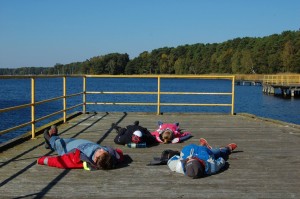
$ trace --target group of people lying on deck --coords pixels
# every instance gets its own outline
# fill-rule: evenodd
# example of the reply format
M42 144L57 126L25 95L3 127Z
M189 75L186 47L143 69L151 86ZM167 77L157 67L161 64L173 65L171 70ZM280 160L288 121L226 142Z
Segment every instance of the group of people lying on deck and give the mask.
M45 147L57 152L58 156L45 156L38 158L37 163L41 165L49 165L47 166L69 169L75 169L96 170L102 169L106 170L116 168L124 159L123 151L118 148L114 148L107 146L102 146L94 142L88 140L71 138L60 138L58 135L58 131L57 127L53 125L50 129L46 129L44 133L45 143ZM170 169L175 172L181 173L192 178L199 178L208 175L214 174L220 171L224 166L231 152L238 146L234 143L229 144L225 147L219 148L212 148L204 138L200 138L199 144L191 144L186 146L180 151L165 150L162 154L162 157L158 160L159 164L167 164ZM148 146L160 143L180 143L192 136L190 132L185 132L181 130L178 123L173 124L169 123L158 122L158 129L152 132L150 132L147 128L140 126L137 120L133 125L129 125L123 128L116 125L117 124L112 124L112 129L116 130L117 134L114 141L117 144L123 145L131 143L139 144L140 143L144 143Z

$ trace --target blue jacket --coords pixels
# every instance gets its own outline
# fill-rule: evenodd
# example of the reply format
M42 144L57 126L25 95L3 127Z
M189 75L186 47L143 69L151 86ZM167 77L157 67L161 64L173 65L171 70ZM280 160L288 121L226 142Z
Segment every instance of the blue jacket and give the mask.
M177 172L186 174L185 173L184 164L184 160L195 157L203 161L205 165L205 174L208 175L214 174L218 172L225 164L225 160L221 157L217 158L216 160L213 151L204 146L200 146L195 144L191 144L186 146L182 149L180 156L174 156L168 161L168 165L171 170Z

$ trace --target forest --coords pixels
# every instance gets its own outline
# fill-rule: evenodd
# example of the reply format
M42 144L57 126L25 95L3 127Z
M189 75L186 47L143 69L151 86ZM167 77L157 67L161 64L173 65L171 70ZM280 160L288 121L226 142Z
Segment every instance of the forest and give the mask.
M128 54L113 53L105 55L96 56L81 62L77 62L66 64L57 63L52 67L36 67L0 68L0 75L48 75L97 74L109 74L113 75L124 74L175 74L179 75L184 74L210 74L214 73L231 74L265 74L288 73L300 73L300 31L285 31L280 34L275 34L268 36L255 38L251 37L237 38L220 43L205 44L200 43L189 45L183 45L175 47L164 47L152 50L151 52L145 51L140 53L138 57L130 59Z

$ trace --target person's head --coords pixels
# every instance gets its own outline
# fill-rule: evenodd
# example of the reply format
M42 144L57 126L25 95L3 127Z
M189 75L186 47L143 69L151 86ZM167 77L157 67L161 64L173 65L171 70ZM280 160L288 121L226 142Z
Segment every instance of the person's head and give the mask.
M204 176L204 169L202 165L199 160L195 158L192 158L190 159L186 162L185 167L186 175L194 179L196 178L200 178Z
M173 132L170 130L168 129L164 131L161 135L163 143L166 143L164 144L169 143L173 140L174 135L173 137Z
M136 143L140 143L142 140L142 132L138 130L134 131L134 132L132 136L132 142Z
M94 160L97 169L105 169L103 170L111 169L113 166L113 160L111 156L108 152L103 149L99 149L95 151Z

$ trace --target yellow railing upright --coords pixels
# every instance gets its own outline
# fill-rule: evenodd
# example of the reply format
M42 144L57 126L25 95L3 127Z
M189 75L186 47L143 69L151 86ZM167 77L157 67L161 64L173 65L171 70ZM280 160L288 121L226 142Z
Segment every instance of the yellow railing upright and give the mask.
M35 138L35 119L36 121L35 116L35 79L33 76L31 79L31 124L32 138Z

